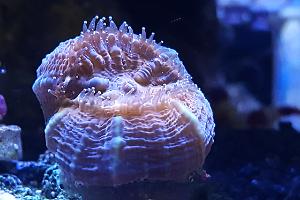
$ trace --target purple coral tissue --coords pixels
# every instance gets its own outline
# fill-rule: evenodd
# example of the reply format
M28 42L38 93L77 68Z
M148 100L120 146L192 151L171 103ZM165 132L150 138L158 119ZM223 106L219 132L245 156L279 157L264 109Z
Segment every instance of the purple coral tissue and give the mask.
M6 103L4 98L1 94L0 97L0 120L6 115L7 109Z

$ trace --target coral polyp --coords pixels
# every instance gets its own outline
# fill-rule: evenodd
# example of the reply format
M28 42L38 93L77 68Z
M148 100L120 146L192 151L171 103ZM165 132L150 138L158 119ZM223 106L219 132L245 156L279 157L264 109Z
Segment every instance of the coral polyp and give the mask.
M116 186L138 181L185 181L190 173L202 168L203 164L213 142L214 130L214 123L211 108L200 89L192 82L191 77L180 60L176 51L165 47L153 40L154 32L147 38L145 28L142 28L142 33L138 35L133 33L132 28L125 22L118 28L110 16L108 21L109 25L105 24L105 18L95 17L88 25L85 21L80 36L60 43L58 47L44 58L37 71L37 79L33 85L33 89L41 105L47 124L45 130L47 147L55 156L61 170L63 184L89 187L96 186Z

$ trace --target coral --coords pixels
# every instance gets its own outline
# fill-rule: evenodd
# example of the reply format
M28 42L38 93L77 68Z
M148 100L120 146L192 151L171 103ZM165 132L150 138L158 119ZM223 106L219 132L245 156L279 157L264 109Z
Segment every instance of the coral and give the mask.
M6 115L7 111L7 106L4 98L1 94L0 97L0 120Z
M62 182L66 186L79 188L97 186L115 186L143 180L156 181L186 181L189 174L201 168L213 142L214 130L214 124L211 108L200 89L192 81L179 58L176 51L162 46L153 40L154 32L147 39L144 27L140 35L134 34L132 28L125 22L118 28L110 16L109 25L105 25L105 18L100 19L96 16L88 25L84 22L81 35L61 43L55 50L46 56L37 70L37 79L32 87L41 105L47 125L45 129L47 148L54 153L62 173Z

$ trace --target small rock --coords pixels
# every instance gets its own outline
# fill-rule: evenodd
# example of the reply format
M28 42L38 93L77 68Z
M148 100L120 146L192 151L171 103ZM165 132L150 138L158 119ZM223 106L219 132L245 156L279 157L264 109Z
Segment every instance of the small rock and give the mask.
M10 126L4 125L0 125L0 160L20 160L22 157L22 152L21 133L21 129L19 126L13 125L8 125Z

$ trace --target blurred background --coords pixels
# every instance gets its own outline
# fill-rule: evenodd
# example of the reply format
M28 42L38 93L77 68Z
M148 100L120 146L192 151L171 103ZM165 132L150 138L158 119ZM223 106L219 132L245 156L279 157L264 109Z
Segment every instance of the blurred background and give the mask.
M216 123L216 140L211 154L208 159L207 168L213 171L227 165L232 169L227 175L237 176L248 175L257 169L247 161L240 165L234 165L239 160L256 160L267 169L279 163L288 165L284 170L280 168L280 173L293 167L295 174L300 173L299 150L296 145L300 142L297 130L300 130L299 110L300 106L300 2L296 0L202 0L171 1L153 0L149 1L121 0L53 0L49 1L17 0L0 0L0 92L6 99L8 111L1 123L18 125L22 128L23 156L24 160L33 160L46 150L43 131L44 125L42 113L38 102L31 88L36 76L36 70L44 56L51 51L61 42L79 35L84 20L90 21L95 15L104 16L112 16L117 24L127 21L133 28L135 33L141 33L141 27L145 27L148 34L155 32L157 41L163 40L165 46L175 49L194 81L201 89L209 100L212 106ZM300 189L300 175L291 174L290 182L284 186L269 186L277 192L287 194L290 184L295 185L293 177L298 177L296 181ZM251 175L246 181L254 187L261 188L260 182ZM224 148L228 150L220 156ZM235 175L234 170L239 171ZM261 172L256 176L261 176Z

